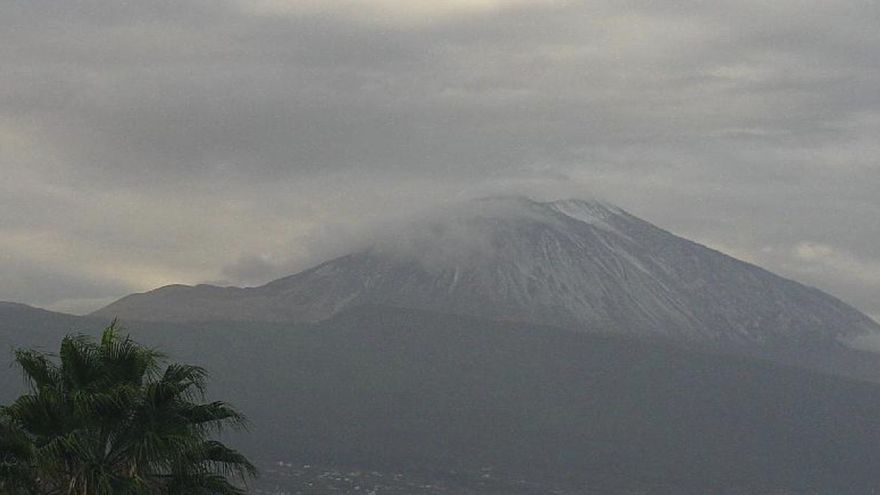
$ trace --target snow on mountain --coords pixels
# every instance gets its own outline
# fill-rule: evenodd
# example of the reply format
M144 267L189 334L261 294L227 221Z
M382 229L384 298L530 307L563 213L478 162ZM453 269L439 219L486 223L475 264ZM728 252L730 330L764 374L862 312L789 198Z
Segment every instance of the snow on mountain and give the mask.
M388 233L368 249L337 258L300 273L253 288L225 288L210 286L168 286L147 293L130 295L96 312L99 316L138 320L318 321L360 304L379 304L477 316L491 319L534 322L578 329L716 342L765 343L780 341L811 341L880 333L880 327L873 320L831 296L671 234L612 205L594 201L573 200L541 202L516 197L476 200L443 210L429 217Z

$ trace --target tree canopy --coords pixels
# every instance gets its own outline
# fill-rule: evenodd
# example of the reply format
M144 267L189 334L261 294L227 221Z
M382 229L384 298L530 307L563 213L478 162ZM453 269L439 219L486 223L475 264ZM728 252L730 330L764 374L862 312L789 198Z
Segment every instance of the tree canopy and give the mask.
M29 391L7 406L0 408L0 493L89 495L108 494L243 494L242 483L256 474L255 467L245 456L211 437L227 427L240 428L245 426L245 418L226 402L205 402L206 371L201 367L182 364L166 364L164 356L156 350L143 346L120 334L118 325L115 321L103 331L100 341L84 335L69 335L63 338L57 356L27 349L15 350L15 361L29 385Z

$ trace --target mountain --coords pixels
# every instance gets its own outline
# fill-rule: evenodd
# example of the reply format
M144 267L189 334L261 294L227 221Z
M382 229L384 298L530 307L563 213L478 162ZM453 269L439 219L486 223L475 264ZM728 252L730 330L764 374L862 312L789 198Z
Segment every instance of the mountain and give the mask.
M96 312L94 316L119 317L127 320L186 321L222 320L292 322L319 321L359 305L377 304L475 316L488 319L539 323L564 327L709 342L760 343L831 340L835 338L878 333L880 328L873 320L831 296L671 234L616 207L601 202L576 200L537 202L516 196L472 201L439 211L380 236L369 248L336 258L306 271L253 288L175 285L125 297Z
M250 418L250 431L228 439L265 466L345 466L342 479L355 469L386 474L388 484L402 473L429 473L430 483L460 484L469 480L495 480L501 487L497 492L457 490L453 493L612 494L865 495L880 487L880 386L747 358L686 350L626 336L591 334L525 323L490 320L398 308L360 306L317 323L215 322L130 322L128 329L138 341L165 351L173 361L203 365L210 373L208 397L228 400ZM0 343L56 350L61 334L78 329L96 335L104 321L31 311L4 312L0 306ZM0 403L8 403L23 387L18 372L0 373ZM265 487L269 494L297 489ZM441 493L424 489L388 493ZM518 480L517 490L502 488Z

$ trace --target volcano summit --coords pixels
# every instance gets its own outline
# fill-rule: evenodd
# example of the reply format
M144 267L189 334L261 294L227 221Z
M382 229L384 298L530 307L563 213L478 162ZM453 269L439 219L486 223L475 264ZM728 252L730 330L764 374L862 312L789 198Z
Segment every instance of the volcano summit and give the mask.
M539 202L519 197L502 197L471 201L447 208L381 236L369 247L261 286L248 288L173 285L125 297L94 313L98 316L148 321L229 321L302 322L319 321L361 305L384 305L493 319L544 324L579 330L609 332L701 342L753 344L831 340L880 332L876 322L836 298L672 234L611 205L595 201L570 200Z

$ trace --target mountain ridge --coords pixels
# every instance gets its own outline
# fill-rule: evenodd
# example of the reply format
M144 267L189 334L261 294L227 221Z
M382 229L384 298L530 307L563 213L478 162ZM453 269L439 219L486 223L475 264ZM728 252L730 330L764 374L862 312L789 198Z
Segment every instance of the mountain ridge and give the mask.
M299 273L280 278L258 287L168 286L145 293L130 295L92 314L136 320L181 321L220 320L296 322L323 320L345 309L364 304L380 304L580 329L676 337L688 340L766 344L779 340L830 340L880 332L880 325L835 297L675 235L605 202L573 200L538 202L523 198L492 198L467 202L387 233L369 248L332 259Z

